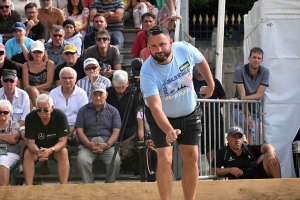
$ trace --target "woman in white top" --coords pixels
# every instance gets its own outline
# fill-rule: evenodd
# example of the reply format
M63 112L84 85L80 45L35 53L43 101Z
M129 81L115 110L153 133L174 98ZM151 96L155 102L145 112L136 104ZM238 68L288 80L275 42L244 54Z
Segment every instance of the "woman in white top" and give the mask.
M39 8L41 7L40 2L39 0L12 0L13 4L14 2L14 6L13 10L16 10L20 12L21 14L22 22L24 22L28 19L27 18L25 14L25 8L24 10L25 5L31 2L34 3L36 3L38 9Z
M89 9L84 7L82 0L68 0L67 7L62 9L65 19L70 19L74 21L76 26L76 28L75 26L76 32L80 32L84 37L84 35L88 26L88 23Z

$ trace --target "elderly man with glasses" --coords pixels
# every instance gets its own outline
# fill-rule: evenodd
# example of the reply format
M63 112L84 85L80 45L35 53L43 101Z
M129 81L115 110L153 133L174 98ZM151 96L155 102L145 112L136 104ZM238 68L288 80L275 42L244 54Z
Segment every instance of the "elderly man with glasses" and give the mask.
M93 58L89 58L84 61L84 69L86 76L78 81L76 84L78 86L84 90L85 90L89 99L90 102L91 100L90 92L92 84L96 82L101 83L102 83L107 87L111 86L111 81L107 78L103 76L100 75L100 68L99 64L97 60Z
M11 9L11 1L9 0L0 0L0 35L2 36L3 42L1 43L5 43L6 41L14 36L12 26L17 22L21 22L21 16L20 12Z
M67 137L70 133L69 126L66 115L60 110L54 108L52 99L49 95L45 94L40 94L36 100L37 109L29 113L26 117L25 121L26 131L25 136L27 140L27 145L24 150L24 171L23 171L25 179L26 185L32 185L35 171L34 165L36 161L45 161L53 158L57 161L58 165L58 172L61 185L62 184L66 184L68 180L69 170L70 169L68 155L68 151L66 148Z
M92 46L88 48L84 56L85 60L87 58L94 58L100 63L101 69L101 75L102 75L109 78L113 75L115 69L116 70L120 70L121 68L121 62L120 53L117 47L110 45L110 35L108 31L104 29L100 28L98 32L95 35L96 45Z
M76 72L73 68L69 67L64 67L59 73L60 80L61 86L58 87L54 89L50 92L50 96L52 97L54 104L55 108L57 108L64 112L66 114L70 128L70 134L68 137L68 144L74 146L76 146L76 141L72 140L76 138L75 128L74 127L78 111L83 106L88 103L88 99L85 91L79 87L75 85L77 73Z
M45 44L45 50L47 51L49 60L51 60L54 62L55 68L59 65L65 62L63 55L63 52L64 48L67 44L64 40L65 31L64 30L62 26L58 25L53 25L51 29L50 36L50 37L52 41Z
M94 161L98 156L105 164L108 172L114 152L114 148L111 148L118 139L121 126L121 119L118 110L106 102L107 95L106 86L102 83L94 83L91 88L91 95L92 101L81 108L78 112L75 125L76 131L80 144L78 148L77 164L83 183L94 183L94 176L92 170ZM115 182L120 169L121 161L118 153L113 164L113 170L108 182L111 183Z

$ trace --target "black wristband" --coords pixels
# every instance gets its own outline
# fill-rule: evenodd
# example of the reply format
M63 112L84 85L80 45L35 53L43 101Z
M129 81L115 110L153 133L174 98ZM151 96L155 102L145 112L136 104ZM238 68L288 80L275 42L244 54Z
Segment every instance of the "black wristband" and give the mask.
M238 98L236 99L241 100L241 97L239 96L236 97Z

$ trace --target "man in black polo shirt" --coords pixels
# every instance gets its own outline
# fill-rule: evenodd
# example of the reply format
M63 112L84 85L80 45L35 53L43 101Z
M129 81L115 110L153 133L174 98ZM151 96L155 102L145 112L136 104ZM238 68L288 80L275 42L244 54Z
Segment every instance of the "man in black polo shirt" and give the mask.
M4 69L7 69L16 70L18 79L17 87L21 88L20 87L20 83L21 83L22 76L19 69L15 63L10 60L6 59L6 52L5 47L1 42L0 45L0 78L2 75L2 73ZM2 85L0 81L0 88L2 88Z
M66 148L67 137L70 131L69 126L66 115L58 109L54 109L53 102L52 98L46 94L42 94L37 97L36 101L37 109L31 112L26 116L25 121L25 125L26 129L25 136L27 140L27 147L25 147L24 154L23 171L25 179L26 185L32 185L34 176L34 163L37 161L47 161L52 155L58 164L58 172L61 184L66 184L68 180L69 170L68 150Z
M55 85L56 87L61 86L59 72L60 74L61 69L67 66L72 68L76 71L77 75L77 79L76 82L81 79L85 77L86 75L84 71L83 63L83 59L82 58L78 58L78 55L76 46L72 44L69 44L65 46L63 51L63 55L65 62L57 66L55 70L54 77Z
M44 23L40 21L37 19L38 13L37 5L35 3L29 2L25 7L25 14L28 20L24 23L26 27L26 36L30 38L35 41L38 40L39 40L44 43L47 41L48 37L48 32L47 28Z
M228 145L222 148L217 152L216 157L216 162L214 159L212 162L212 167L216 166L216 174L219 176L226 176L230 179L252 179L275 178L281 178L281 171L280 164L276 155L274 147L270 144L254 145L248 145L244 140L244 134L242 128L235 126L229 129L227 139L228 141ZM258 158L262 155L264 155L264 159L258 163Z
M122 70L115 70L114 75L113 73L112 84L113 86L107 88L108 96L106 102L115 107L119 111L121 118L121 119L123 123L126 107L127 105L132 92L131 93L132 89L129 85L128 77L128 73L126 71ZM129 112L128 120L125 129L123 137L125 140L130 137L136 134L136 130L137 120L136 121L137 109L139 106L140 101L139 103L136 95L132 103L131 109Z

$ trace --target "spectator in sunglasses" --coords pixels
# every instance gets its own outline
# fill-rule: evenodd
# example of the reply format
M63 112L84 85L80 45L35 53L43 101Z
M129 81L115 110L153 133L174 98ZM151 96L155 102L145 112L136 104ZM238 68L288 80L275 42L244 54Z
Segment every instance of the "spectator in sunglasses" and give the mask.
M95 35L96 45L93 46L89 48L86 52L84 56L85 59L90 58L95 58L100 64L101 62L101 75L105 76L106 77L111 78L114 72L114 70L121 70L121 62L120 53L117 47L110 45L110 35L107 30L103 29L100 29Z
M0 76L2 76L4 70L6 69L15 70L17 74L17 77L19 80L16 86L20 88L20 84L22 76L18 67L15 63L10 60L6 58L6 52L5 47L1 42L0 44ZM2 88L2 84L0 82L0 88Z
M1 176L0 182L0 186L8 186L10 178L10 168L14 163L20 159L19 152L20 149L19 142L20 135L18 131L19 131L19 126L18 122L11 120L10 117L12 112L12 108L11 103L7 100L0 100L0 133L1 131L0 138L0 142L1 146L0 151L0 178Z
M17 86L19 81L17 75L17 71L14 69L4 69L2 73L1 74L1 83L3 86L0 90L0 99L7 99L12 105L12 110L11 119L14 121L18 122L20 126L19 130L21 134L22 140L20 140L20 155L22 155L26 143L25 138L25 119L26 115L30 112L30 102L28 94L23 90L15 86ZM23 171L22 163L19 167L19 172Z
M51 60L54 62L55 68L59 65L65 62L63 55L63 50L64 48L67 44L69 44L64 41L65 32L63 27L59 25L53 25L51 30L50 35L51 41L45 44L45 48L48 54L49 60Z
M2 36L3 40L3 44L5 44L6 41L11 38L15 36L13 34L13 30L12 26L17 22L21 22L21 16L20 12L16 11L11 8L11 0L1 0L0 3L0 16L1 14L0 21L0 33Z
M61 85L59 74L62 69L67 66L72 68L76 71L77 75L76 83L79 79L80 79L84 78L86 75L83 68L83 58L79 58L78 55L76 46L72 44L69 44L64 47L63 56L65 60L65 62L60 65L56 67L54 76L55 86L57 87Z
M53 158L57 161L60 184L66 184L68 180L69 170L70 168L68 156L68 151L66 148L67 137L70 132L68 123L66 115L60 110L54 108L52 98L46 94L42 94L37 97L36 101L37 109L30 112L27 116L25 120L26 131L25 136L28 141L24 151L24 172L23 170L26 185L32 185L35 171L34 164L37 161L46 161Z
M84 90L85 90L89 99L89 103L91 101L91 97L90 92L92 84L96 82L101 83L102 83L107 87L111 86L111 81L107 78L103 76L100 75L100 68L99 64L97 60L93 58L89 58L84 61L84 71L86 75L85 77L79 80L78 81L76 84L78 86Z
M41 41L37 40L32 44L29 54L28 52L28 57L29 61L24 64L22 68L23 85L24 89L28 94L30 98L31 104L31 109L36 106L35 102L39 94L44 93L48 93L50 90L52 85L54 73L54 64L52 60L48 60L48 56L45 50L44 45Z

